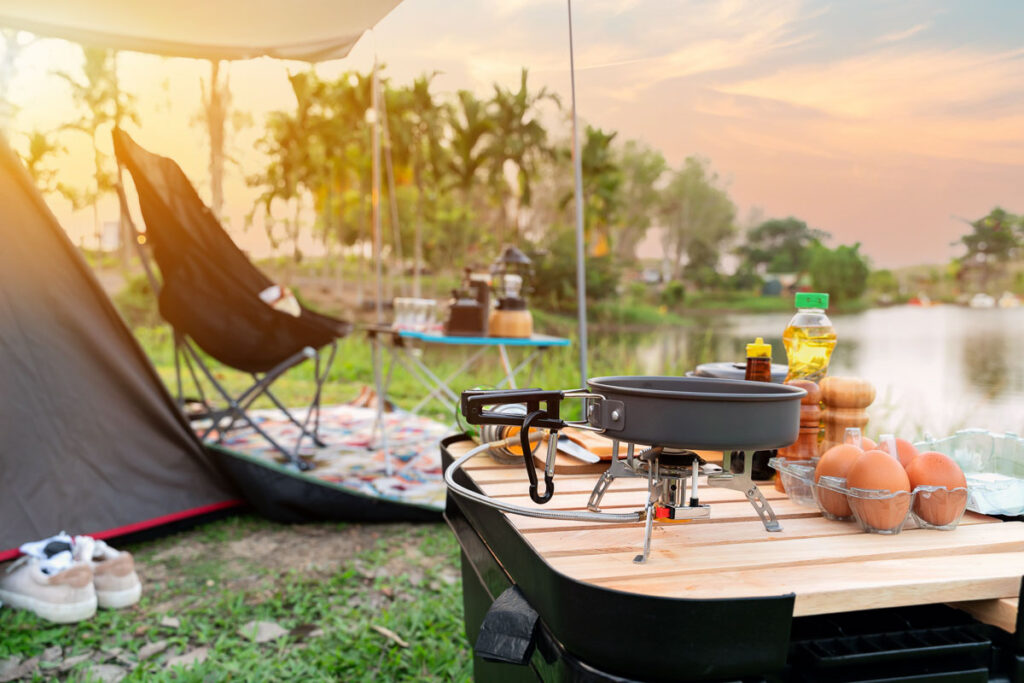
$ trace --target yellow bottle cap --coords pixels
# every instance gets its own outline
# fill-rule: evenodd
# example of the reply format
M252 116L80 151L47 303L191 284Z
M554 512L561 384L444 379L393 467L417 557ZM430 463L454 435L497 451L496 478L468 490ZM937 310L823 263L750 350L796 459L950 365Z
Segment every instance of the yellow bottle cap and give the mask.
M757 337L754 343L746 344L746 354L748 358L771 358L772 354L772 348L770 344L764 342L762 337Z

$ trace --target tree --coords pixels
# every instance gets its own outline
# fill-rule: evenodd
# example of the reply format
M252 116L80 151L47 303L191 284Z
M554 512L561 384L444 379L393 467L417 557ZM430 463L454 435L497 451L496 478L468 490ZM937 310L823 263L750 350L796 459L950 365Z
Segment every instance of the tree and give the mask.
M882 269L871 272L868 277L867 284L870 289L879 295L890 298L899 295L900 286L898 280L893 272L887 269Z
M801 274L807 271L814 247L830 237L826 232L808 227L806 223L793 217L782 219L771 219L763 222L746 234L746 243L737 249L737 253L755 270L762 269L769 273L792 273Z
M617 223L622 201L621 193L623 177L613 146L617 132L609 132L587 125L580 154L583 186L583 209L585 239L590 246L591 255L597 257L609 255L611 246L611 234ZM560 202L561 207L567 207L574 199L574 187L564 193ZM560 155L567 160L571 155L571 150L563 149Z
M709 272L716 269L722 246L734 233L735 207L725 190L720 187L718 176L707 169L704 161L690 156L678 171L674 172L668 184L661 194L659 212L666 229L664 240L666 255L672 265L672 279L681 279L685 273L690 280L698 284L707 284Z
M632 262L635 258L636 247L646 234L654 217L659 198L660 182L668 167L662 154L639 142L632 140L626 142L619 154L618 166L623 170L621 223L615 235L615 252L620 262Z
M1017 254L1021 246L1021 240L1017 233L1017 227L1024 225L1022 217L1016 216L996 206L987 216L968 223L973 230L960 238L959 242L966 247L966 254L960 259L962 266L961 277L977 272L981 290L987 290L990 280L994 277L1002 277L1006 262Z
M495 93L491 101L493 128L488 154L493 162L493 172L503 175L507 164L514 166L516 174L515 210L512 239L517 242L521 226L521 211L532 204L532 180L542 159L551 157L554 151L547 141L547 132L539 120L540 108L545 101L550 101L560 107L558 96L544 88L535 93L530 92L527 85L527 68L521 70L520 88L516 91L494 84ZM502 210L503 223L505 217Z
M3 55L0 59L0 132L9 135L11 122L18 109L9 97L11 84L17 71L18 62L21 55L26 48L37 40L33 35L15 29L3 27L0 31L0 41L3 45Z
M110 167L109 155L102 152L99 145L100 134L127 121L138 123L138 117L134 107L134 97L122 92L119 87L117 74L116 53L111 50L88 47L82 47L84 60L81 78L66 72L55 73L67 82L71 90L72 97L78 109L78 118L63 127L68 130L76 131L89 137L93 148L93 185L74 194L75 200L73 206L75 210L88 206L92 207L96 242L100 241L99 201L103 195L113 191L116 186L116 175ZM125 250L128 242L122 225L121 248Z
M47 194L59 191L59 185L56 170L50 167L47 162L50 158L66 151L64 147L58 143L49 135L41 131L35 130L28 134L28 144L27 153L21 157L35 185L42 193Z
M227 115L231 105L230 78L228 71L221 72L221 60L210 60L211 70L209 80L200 79L202 120L206 128L210 148L208 166L210 178L211 209L215 216L220 217L223 211L223 180L225 164L225 147Z
M866 290L870 268L865 258L859 253L860 243L852 245L842 245L833 250L819 244L812 249L809 266L809 270L815 290L829 293L832 300L839 304L850 302L860 298Z
M407 99L406 110L408 114L406 143L408 147L413 180L416 190L416 204L413 218L414 234L414 263L415 267L413 297L421 297L419 272L418 268L424 261L423 229L425 221L436 226L438 214L439 188L441 184L445 167L448 162L448 150L442 144L447 108L435 100L430 86L436 73L417 77L411 86L403 91Z

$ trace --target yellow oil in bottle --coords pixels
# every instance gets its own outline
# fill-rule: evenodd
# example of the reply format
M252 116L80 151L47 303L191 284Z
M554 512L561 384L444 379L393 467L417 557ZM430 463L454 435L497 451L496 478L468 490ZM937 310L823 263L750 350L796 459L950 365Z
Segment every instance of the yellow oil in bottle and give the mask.
M829 297L827 293L808 293L802 292L795 295L795 303L798 310L789 323L783 334L783 339L788 361L788 372L786 380L803 379L817 383L825 377L832 352L836 344L837 336L834 328L826 313Z
M787 379L806 379L817 383L824 378L837 338L835 330L831 325L808 327L790 324L783 333L783 340L789 364Z

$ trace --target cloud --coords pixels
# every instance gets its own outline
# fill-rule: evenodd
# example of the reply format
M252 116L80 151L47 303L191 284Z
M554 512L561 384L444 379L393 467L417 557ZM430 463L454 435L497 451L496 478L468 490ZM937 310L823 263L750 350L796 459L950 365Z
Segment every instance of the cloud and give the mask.
M875 42L879 44L886 44L898 42L905 40L925 30L930 27L930 23L920 23L905 30L897 32L886 34L877 38Z

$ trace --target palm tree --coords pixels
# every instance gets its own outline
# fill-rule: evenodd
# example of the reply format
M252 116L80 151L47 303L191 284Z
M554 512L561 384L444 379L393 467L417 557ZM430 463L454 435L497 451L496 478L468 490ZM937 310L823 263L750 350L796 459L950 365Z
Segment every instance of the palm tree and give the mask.
M413 296L421 297L419 270L424 259L423 246L423 224L429 210L432 224L436 222L437 199L448 151L443 145L444 125L447 110L445 106L436 101L430 89L435 73L418 77L406 91L408 99L410 159L413 179L417 191L414 221L414 265Z
M109 169L108 156L101 151L98 144L100 132L109 125L120 126L127 120L138 123L138 117L134 107L134 97L122 92L119 87L117 72L116 53L112 50L88 47L83 47L84 64L82 73L84 81L67 72L56 72L70 85L72 97L79 108L79 118L65 125L65 129L77 131L89 137L93 148L94 186L76 194L77 199L76 210L87 205L92 205L96 241L100 243L100 226L98 204L103 195L114 190L116 186L116 174ZM121 248L126 248L127 242L122 233Z
M455 105L451 110L448 123L451 133L451 156L448 160L448 169L453 177L455 186L468 198L469 193L478 177L479 170L484 168L489 159L488 139L494 131L494 122L488 115L486 103L476 98L469 90L458 90Z
M503 175L507 162L515 166L517 183L513 232L513 240L517 239L521 225L520 216L523 207L529 207L532 199L531 180L536 176L538 163L544 158L551 158L554 149L547 143L547 132L539 120L540 106L548 100L560 108L560 101L557 95L544 88L534 94L529 91L527 83L528 71L523 67L518 92L495 84L495 93L491 101L494 123L494 133L488 153L494 163L493 172ZM504 201L501 216L505 224Z

